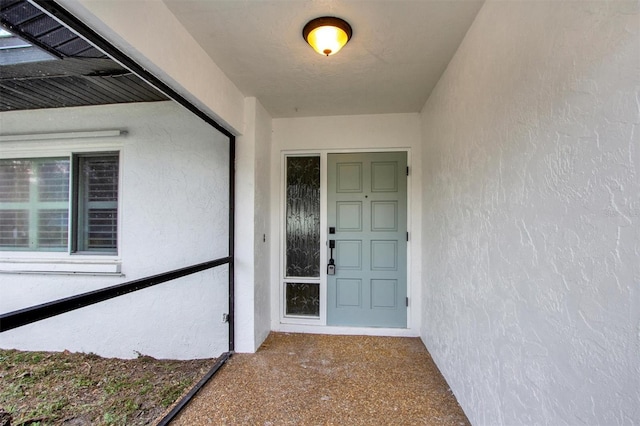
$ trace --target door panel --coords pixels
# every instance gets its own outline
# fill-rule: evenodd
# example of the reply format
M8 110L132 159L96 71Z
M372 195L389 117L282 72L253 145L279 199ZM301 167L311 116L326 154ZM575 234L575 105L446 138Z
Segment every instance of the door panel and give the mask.
M407 157L405 152L386 153L328 154L328 227L335 227L336 234L329 234L329 238L336 241L334 252L336 275L327 275L327 324L334 325L384 327L406 327L406 306L405 299L407 294L406 273L407 190L406 171Z
M371 240L371 269L374 271L397 271L398 267L398 245L396 240Z
M337 306L341 308L362 308L362 280L356 279L336 279L337 291Z
M371 282L371 303L372 309L387 308L395 309L397 306L397 280L385 280L373 279Z
M351 241L349 240L336 241L336 267L345 270L362 270L362 241L358 240Z
M371 201L371 231L398 231L398 210L397 201Z
M353 202L336 202L337 218L337 230L345 232L354 231L362 232L362 202L358 201Z

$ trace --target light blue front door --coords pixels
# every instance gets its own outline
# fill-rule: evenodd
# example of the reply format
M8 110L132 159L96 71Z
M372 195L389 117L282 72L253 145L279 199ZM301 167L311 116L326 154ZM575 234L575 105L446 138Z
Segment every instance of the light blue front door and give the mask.
M333 256L335 263L335 275L327 275L327 324L332 325L378 327L406 327L407 310L406 306L407 286L406 250L407 246L407 180L406 176L407 152L380 153L328 154L328 239L336 241Z

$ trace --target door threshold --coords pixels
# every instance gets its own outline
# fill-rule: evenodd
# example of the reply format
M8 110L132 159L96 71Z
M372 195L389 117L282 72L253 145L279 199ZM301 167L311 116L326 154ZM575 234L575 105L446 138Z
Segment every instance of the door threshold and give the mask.
M278 326L271 331L281 332L334 335L361 335L370 336L403 337L420 337L419 330L414 330L410 328L392 328L370 327L354 327L338 326L316 325L286 324L281 324L276 325Z

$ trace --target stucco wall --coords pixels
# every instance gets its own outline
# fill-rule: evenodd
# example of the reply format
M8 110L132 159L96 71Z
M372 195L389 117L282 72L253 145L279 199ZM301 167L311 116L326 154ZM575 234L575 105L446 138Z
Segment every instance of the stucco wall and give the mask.
M270 271L273 260L278 258L269 251L269 246L272 236L269 229L270 223L270 211L272 202L269 191L271 171L270 156L272 133L272 119L260 103L256 101L255 114L256 150L255 169L256 189L255 193L254 236L254 253L255 265L254 294L255 305L254 310L254 347L257 349L267 337L271 329Z
M40 148L80 143L83 147L117 145L121 147L121 168L119 224L120 229L119 254L115 259L121 263L122 275L76 275L0 274L0 312L5 312L225 256L228 248L228 138L171 101L158 103L1 113L0 125L3 134L63 132L85 130L119 129L128 131L127 136L103 140L33 142L22 145ZM161 358L192 358L216 356L227 349L228 325L221 322L222 312L228 312L227 267L221 267L147 289L38 323L0 334L0 347L36 350L65 350L91 352L106 356L135 357L137 352ZM0 143L0 155L10 152L8 145ZM0 260L7 260L12 254L0 251ZM62 260L82 258L63 254Z
M640 424L640 123L640 14L638 2L533 2L487 1L422 112L424 184L423 330L422 338L473 424Z
M345 152L343 151L356 150L409 149L409 160L412 172L409 177L410 190L409 197L409 228L412 235L410 239L409 276L408 290L410 298L409 315L409 330L395 330L402 335L417 335L420 325L420 310L416 301L420 301L421 265L421 194L421 166L420 123L418 114L381 114L374 115L336 116L274 119L271 158L271 231L272 237L270 246L271 252L279 254L272 261L273 265L281 265L279 238L281 234L280 223L282 192L282 153L299 150ZM291 324L280 324L280 269L274 267L271 271L271 311L272 329L292 331L317 332L317 326L305 326L297 327ZM333 333L354 333L346 328L331 327L321 331ZM374 334L379 332L374 328L359 328L355 333ZM385 329L385 334L392 334L394 330Z
M245 98L245 133L237 138L236 155L236 195L235 268L236 343L235 350L239 352L255 352L269 332L270 310L269 277L271 254L268 250L267 227L270 203L268 190L269 186L270 166L268 160L271 141L271 118L255 97Z

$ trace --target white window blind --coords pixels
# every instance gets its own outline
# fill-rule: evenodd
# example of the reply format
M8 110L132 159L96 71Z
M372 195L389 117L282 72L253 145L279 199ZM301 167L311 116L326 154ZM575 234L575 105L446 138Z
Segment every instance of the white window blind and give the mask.
M69 159L61 158L50 158L46 159L22 159L0 160L0 249L9 250L63 251L67 248L69 205Z
M118 193L118 156L114 155L88 156L79 157L79 166L81 187L79 191L78 203L79 209L78 216L79 224L78 228L77 251L86 251L115 252L117 248L117 215Z

